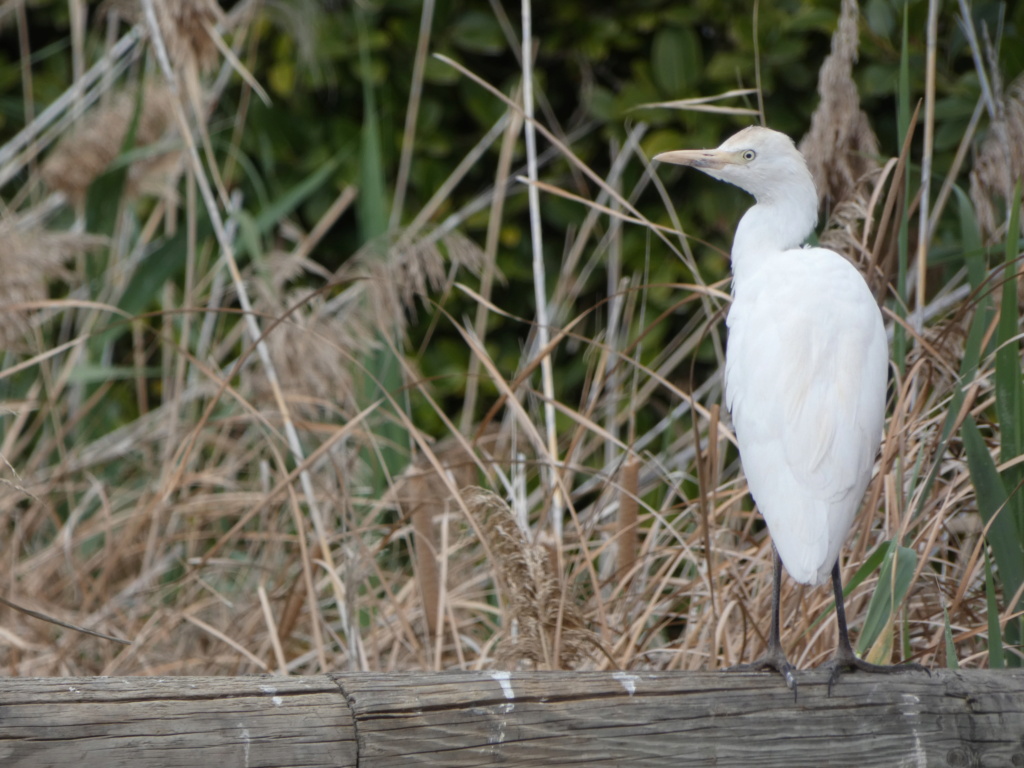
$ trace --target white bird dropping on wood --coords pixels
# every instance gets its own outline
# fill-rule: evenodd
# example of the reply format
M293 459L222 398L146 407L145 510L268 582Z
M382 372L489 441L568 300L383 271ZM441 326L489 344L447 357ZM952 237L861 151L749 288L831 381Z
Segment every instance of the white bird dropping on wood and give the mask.
M733 300L728 317L725 393L750 491L769 528L775 550L772 619L767 652L762 659L736 669L776 669L795 692L794 671L782 650L779 635L779 596L782 564L799 583L819 586L831 576L836 598L839 644L830 666L829 691L843 669L888 672L920 667L916 664L893 667L868 664L855 657L847 635L838 558L868 484L883 431L889 349L880 310L863 277L851 263L832 250L803 246L817 222L818 194L804 158L787 135L755 125L740 131L714 150L681 150L659 154L654 160L690 166L751 193L756 201L737 226L731 255Z

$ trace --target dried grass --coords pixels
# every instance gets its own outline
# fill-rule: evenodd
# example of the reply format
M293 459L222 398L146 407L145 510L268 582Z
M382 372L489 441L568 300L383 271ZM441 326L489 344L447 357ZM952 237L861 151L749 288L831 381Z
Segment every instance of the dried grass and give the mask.
M559 457L550 454L536 427L542 405L529 381L542 353L529 344L531 323L506 311L506 294L475 294L474 273L495 268L458 228L468 213L453 213L443 235L415 230L369 246L329 275L308 260L311 248L346 207L343 198L288 254L260 254L245 276L305 457L296 458L266 368L250 364L232 294L213 270L161 295L167 312L131 321L134 393L122 422L110 425L111 393L124 370L101 369L103 331L119 318L99 302L62 303L48 328L0 325L5 347L31 334L47 343L29 361L6 355L0 381L14 393L0 407L0 516L6 597L57 617L135 641L127 650L0 609L0 666L10 675L315 673L341 669L388 670L537 666L549 668L712 669L754 657L763 643L771 596L771 541L748 500L729 424L718 419L721 390L716 375L679 386L679 370L701 350L722 355L725 286L676 288L681 301L701 302L704 309L679 327L657 328L660 350L644 353L642 341L669 316L647 319L644 275L622 274L596 308L618 302L619 338L608 340L592 306L578 307L583 282L608 251L595 226L580 227L566 249L592 260L558 276L559 327L552 329L552 351L577 360L584 379L576 396L559 395ZM970 300L929 306L927 327L895 382L886 441L865 506L843 554L846 579L878 545L896 536L920 553L920 573L898 621L897 644L926 665L943 660L943 607L947 607L962 665L983 666L988 632L979 518L960 445L937 440L958 381L964 334L976 308ZM442 327L469 347L480 375L482 410L457 419L405 354L404 388L393 395L430 411L444 435L437 441L401 407L388 416L415 446L406 470L380 491L370 487L368 465L386 446L375 430L385 418L353 391L352 372L385 334L401 349L413 320ZM827 72L822 72L823 105L808 145L833 206L833 229L847 231L857 253L870 252L872 198L858 192L867 172L856 163L875 155L848 86L856 45L847 2ZM96 242L80 236L18 229L11 218L0 224L1 303L45 302L54 279L88 290L87 274L65 261ZM76 168L70 138L50 155L46 176L77 200L119 151L135 102L127 89L84 118L79 137L100 159ZM783 588L783 641L793 661L807 667L830 657L835 641L828 590L801 587L786 579ZM109 245L111 263L119 266L150 247L164 216L196 220L183 194L154 207L140 232L120 233ZM525 340L515 365L493 357L478 333L493 313ZM967 393L965 409L982 418L992 399L992 359L985 358ZM562 540L544 538L553 501L544 477L558 481L566 511ZM624 189L585 170L603 184L601 203L630 211L643 188ZM851 593L846 607L855 633L877 582L873 576ZM472 321L451 314L443 300L454 278L477 313ZM179 18L182 39L202 36L211 6L189 4L191 20ZM143 113L137 143L159 142L171 119ZM654 428L633 437L637 413L660 414ZM499 171L493 210L502 212L508 171ZM196 243L198 254L218 253L213 240ZM75 380L100 368L110 379ZM133 389L121 387L116 404L130 400Z
M21 351L34 347L34 320L45 319L44 304L49 297L50 282L57 280L73 281L73 274L66 266L66 262L76 256L95 250L105 244L105 238L81 234L48 231L35 228L23 229L16 216L0 218L0 293L0 350Z
M279 324L268 332L267 343L283 388L290 397L328 403L352 404L358 357L382 345L381 331L400 339L405 335L408 322L416 316L417 304L444 288L448 268L479 272L482 256L480 249L458 233L451 233L440 240L448 259L429 237L412 244L400 242L383 252L379 243L371 243L349 259L331 277L331 284L346 287L337 295L328 299L326 290L314 292L288 286L305 273L319 274L320 270L300 255L277 253L269 256L259 288L258 310ZM243 390L262 402L273 400L273 393L262 371L252 366L244 370Z

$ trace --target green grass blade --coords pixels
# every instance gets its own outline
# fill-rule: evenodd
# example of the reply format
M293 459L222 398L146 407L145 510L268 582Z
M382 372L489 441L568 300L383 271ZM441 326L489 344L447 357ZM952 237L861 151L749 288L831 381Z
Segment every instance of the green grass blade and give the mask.
M369 38L364 10L356 6L354 11L358 32L364 115L360 137L360 190L357 202L357 215L361 239L365 243L379 242L386 233L390 206L387 199L381 135L370 57ZM389 476L394 477L409 460L400 448L409 444L408 434L388 406L381 410L386 419L373 427L378 446L376 453L383 464L374 459L374 450L363 455L373 469L373 485L377 494L387 487ZM379 398L381 389L398 395L403 385L402 369L393 347L382 335L392 331L379 328L379 346L363 360L365 371L358 386L364 405ZM386 258L387 254L382 249L378 258ZM390 411L393 418L386 418Z
M264 235L270 232L313 194L323 186L338 167L341 161L352 151L352 147L346 147L329 160L264 207L255 218L259 232Z
M959 665L949 619L948 611L944 605L943 608L946 666L950 669L958 669Z
M878 584L869 603L864 624L857 642L857 651L862 654L872 647L884 631L891 630L894 617L910 588L917 563L917 554L915 550L900 546L892 540L880 567Z
M863 582L868 576L880 567L882 563L888 555L892 544L892 539L881 544L869 555L844 587L844 595L847 595Z
M1015 595L1024 580L1024 548L1017 533L1015 521L1007 512L1008 496L1003 480L986 446L974 419L968 415L963 424L961 432L979 510L983 520L989 527L987 538L991 547L1002 584L1004 596ZM1007 625L1007 643L1014 644L1018 641L1019 621ZM1009 655L1006 662L1012 666L1018 666L1017 656Z
M1001 669L1005 667L1004 654L999 617L999 610L997 601L991 562L988 553L987 549L983 549L985 569L985 588L989 638L988 645L990 669Z
M1006 462L1024 453L1024 382L1021 377L1020 346L1017 339L1019 324L1018 295L1016 273L1017 248L1019 235L1019 213L1021 202L1021 183L1017 182L1005 250L1004 276L997 333L998 347L995 356L995 380L996 410L999 420L1001 461ZM1021 525L1024 511L1020 494L1011 496L1011 509L1018 528L1018 539L1024 529ZM1006 470L1004 477L1005 486L1012 488L1019 486L1024 470L1019 465Z
M974 207L969 197L959 186L953 185L952 189L956 198L959 220L959 239L970 284L975 289L979 288L987 276L985 253Z
M388 213L389 209L385 188L385 177L380 134L380 128L370 56L368 35L365 12L356 5L354 11L358 29L359 52L363 98L363 120L360 137L360 189L357 205L357 213L361 236L364 242L369 242L383 235L387 230Z
M1015 187L1006 241L1000 315L997 330L998 347L995 356L995 378L996 411L999 419L1000 445L1000 460L1006 462L1024 454L1024 382L1021 375L1020 349L1017 260L1019 249L1022 184L1019 179ZM1024 556L1024 496L1020 492L1024 479L1024 466L1012 465L1002 472L1004 487L1012 490L1007 501L1007 509L1003 516L1011 523L1005 527L1006 534L1014 537L1019 558ZM1015 619L1006 626L1006 639L1009 645L1019 645L1024 634L1021 619ZM1003 582L1004 592L1007 596L1016 594L1024 578L1022 573L1013 583ZM1011 665L1020 666L1020 657L1015 654L1008 658ZM997 558L997 564L1002 574L1003 564Z

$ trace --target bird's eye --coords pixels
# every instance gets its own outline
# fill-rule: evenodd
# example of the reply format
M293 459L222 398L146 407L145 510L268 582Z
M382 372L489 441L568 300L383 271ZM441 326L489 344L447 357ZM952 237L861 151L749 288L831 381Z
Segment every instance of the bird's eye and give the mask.
M749 149L742 152L742 157L745 161L749 162L755 159L756 155L756 151Z

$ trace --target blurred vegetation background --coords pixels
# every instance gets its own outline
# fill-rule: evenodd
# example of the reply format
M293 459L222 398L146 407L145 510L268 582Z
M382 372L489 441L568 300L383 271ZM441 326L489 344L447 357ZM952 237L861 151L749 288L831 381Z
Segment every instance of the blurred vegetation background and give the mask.
M711 146L758 118L800 140L820 105L819 76L841 18L836 0L560 3L532 8L532 82L539 135L539 230L531 230L523 120L522 6L493 0L238 0L6 0L0 8L0 342L0 515L4 596L25 606L135 642L128 648L0 611L0 658L6 674L219 674L531 664L635 668L715 668L757 655L770 595L770 544L746 494L720 393L730 236L749 200L740 191L646 161L664 149ZM931 664L1018 664L1024 563L1024 505L1019 498L1024 432L1020 371L1019 231L1011 202L1024 165L1024 4L989 1L938 8L931 54L925 0L843 2L860 36L851 82L878 145L852 211L830 198L821 212L883 299L895 349L888 443L846 559L850 621L871 659L912 658ZM826 660L833 647L829 595L786 585L786 644L801 667ZM916 262L923 172L932 216L922 279ZM547 349L536 322L540 274L552 341ZM708 109L660 104L735 92ZM825 168L849 148L814 149ZM935 82L916 122L910 113Z

